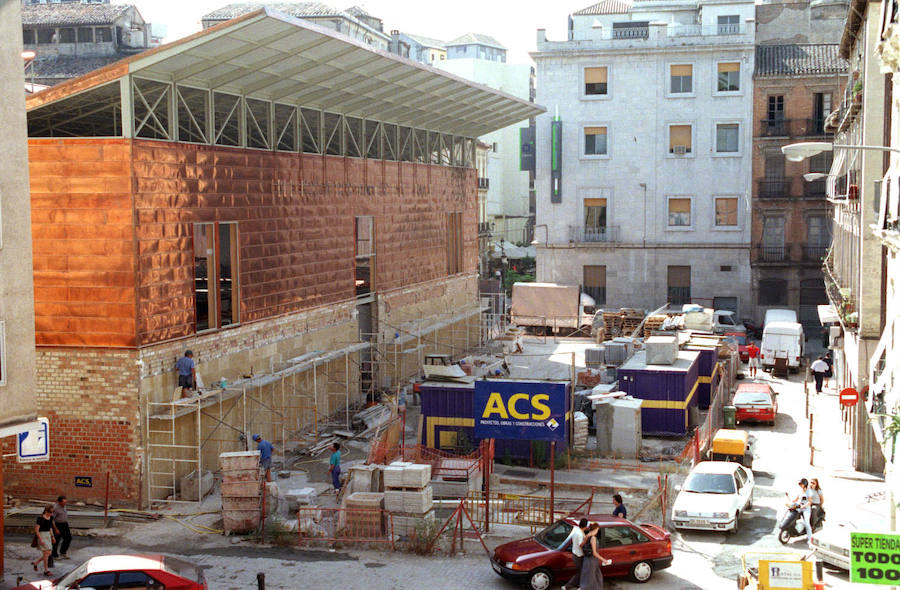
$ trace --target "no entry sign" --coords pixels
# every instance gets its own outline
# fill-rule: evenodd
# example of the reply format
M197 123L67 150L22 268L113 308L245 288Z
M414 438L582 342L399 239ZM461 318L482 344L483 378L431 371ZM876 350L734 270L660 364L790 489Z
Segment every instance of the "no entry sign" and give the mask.
M850 407L856 405L859 399L859 394L855 389L851 388L846 388L840 392L839 397L840 402L843 406Z
M851 532L850 565L850 583L863 584L896 585L900 584L900 535Z

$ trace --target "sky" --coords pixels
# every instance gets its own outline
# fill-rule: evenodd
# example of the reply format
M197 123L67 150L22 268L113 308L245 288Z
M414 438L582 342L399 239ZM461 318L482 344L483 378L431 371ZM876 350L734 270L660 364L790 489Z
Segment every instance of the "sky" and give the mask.
M535 50L537 28L546 28L549 40L565 40L567 19L570 13L593 4L591 0L560 0L556 2L529 0L454 0L448 3L405 0L323 0L325 4L341 9L345 9L356 4L383 20L386 34L393 29L443 40L450 40L468 32L476 32L493 36L509 49L507 61L511 63L531 63L528 53ZM146 21L167 26L166 42L171 41L201 29L200 16L237 0L112 0L116 4L135 4ZM439 11L441 4L450 8Z

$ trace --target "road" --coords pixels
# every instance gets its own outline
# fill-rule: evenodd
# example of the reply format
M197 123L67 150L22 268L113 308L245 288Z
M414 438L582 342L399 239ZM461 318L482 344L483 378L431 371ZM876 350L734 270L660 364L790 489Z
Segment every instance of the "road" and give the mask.
M123 536L88 541L77 537L71 553L75 564L91 555L116 552L157 551L185 557L204 566L211 590L243 590L256 587L256 572L265 572L269 589L332 588L379 590L414 588L514 590L518 586L494 575L483 552L472 543L467 556L434 558L378 551L302 550L289 547L262 547L220 536L186 537L178 524L169 529L135 528ZM772 531L786 491L794 491L799 477L819 476L827 496L826 508L845 503L842 496L870 486L833 480L823 468L809 468L808 431L802 382L795 376L788 382L771 380L779 393L779 416L775 427L748 426L756 459L753 466L756 479L754 508L743 516L738 534L705 533L673 533L674 566L658 573L645 585L610 579L605 587L617 589L633 588L683 590L734 588L742 553L754 550L783 550ZM7 537L5 588L10 588L18 573L33 577L28 561L34 554L25 537ZM834 589L850 585L844 572L827 572L826 582ZM817 464L840 464L839 457L820 457ZM814 404L838 403L833 395L814 400ZM804 539L791 548L806 552ZM55 570L64 573L64 561Z

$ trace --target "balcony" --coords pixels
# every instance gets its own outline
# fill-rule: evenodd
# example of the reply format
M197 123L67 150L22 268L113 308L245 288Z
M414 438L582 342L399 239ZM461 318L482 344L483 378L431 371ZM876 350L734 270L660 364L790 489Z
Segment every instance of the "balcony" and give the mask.
M846 131L855 119L862 106L862 90L854 91L854 87L858 81L861 85L861 80L854 81L852 78L848 82L841 104L838 111L836 125L837 131Z
M594 227L569 226L570 236L570 242L585 243L617 243L619 240L619 230L618 226Z
M798 136L809 137L817 137L830 135L830 133L825 130L826 117L821 117L802 120L800 121L804 124Z
M823 262L828 249L828 245L818 245L804 244L802 248L803 261L820 264Z
M612 39L647 39L649 36L649 26L644 26L616 27L614 26Z
M791 136L791 125L794 120L788 119L765 119L760 121L760 135L764 137L786 137Z
M790 261L790 245L778 245L756 244L753 249L755 255L753 259L758 263L782 264Z
M480 222L478 225L478 235L482 237L486 236L490 236L492 232L494 224L490 222Z
M832 257L833 253L829 253L826 257L823 264L824 281L827 295L832 305L837 312L844 331L856 331L858 327L859 316L858 311L851 288L842 288L835 276Z
M478 185L478 189L481 190L488 190L489 188L490 183L489 178L485 177L480 177L477 179Z
M667 295L668 303L674 305L683 305L691 302L691 287L677 287L669 286L667 290Z
M762 180L758 181L758 198L773 198L786 199L790 198L790 192L792 179L787 178L776 180Z
M804 183L804 196L808 199L825 199L827 195L825 178L819 180Z

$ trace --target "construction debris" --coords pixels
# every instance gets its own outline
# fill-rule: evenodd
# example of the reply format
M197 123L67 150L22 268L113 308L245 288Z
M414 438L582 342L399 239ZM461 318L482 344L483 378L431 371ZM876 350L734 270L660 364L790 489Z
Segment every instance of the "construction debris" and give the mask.
M7 511L4 516L4 527L26 527L33 530L36 520L43 512L43 506L31 507L24 506ZM69 524L70 528L77 529L85 529L104 528L104 511L76 511L71 509L68 510ZM114 525L119 515L115 512L109 512L108 519L110 526Z

